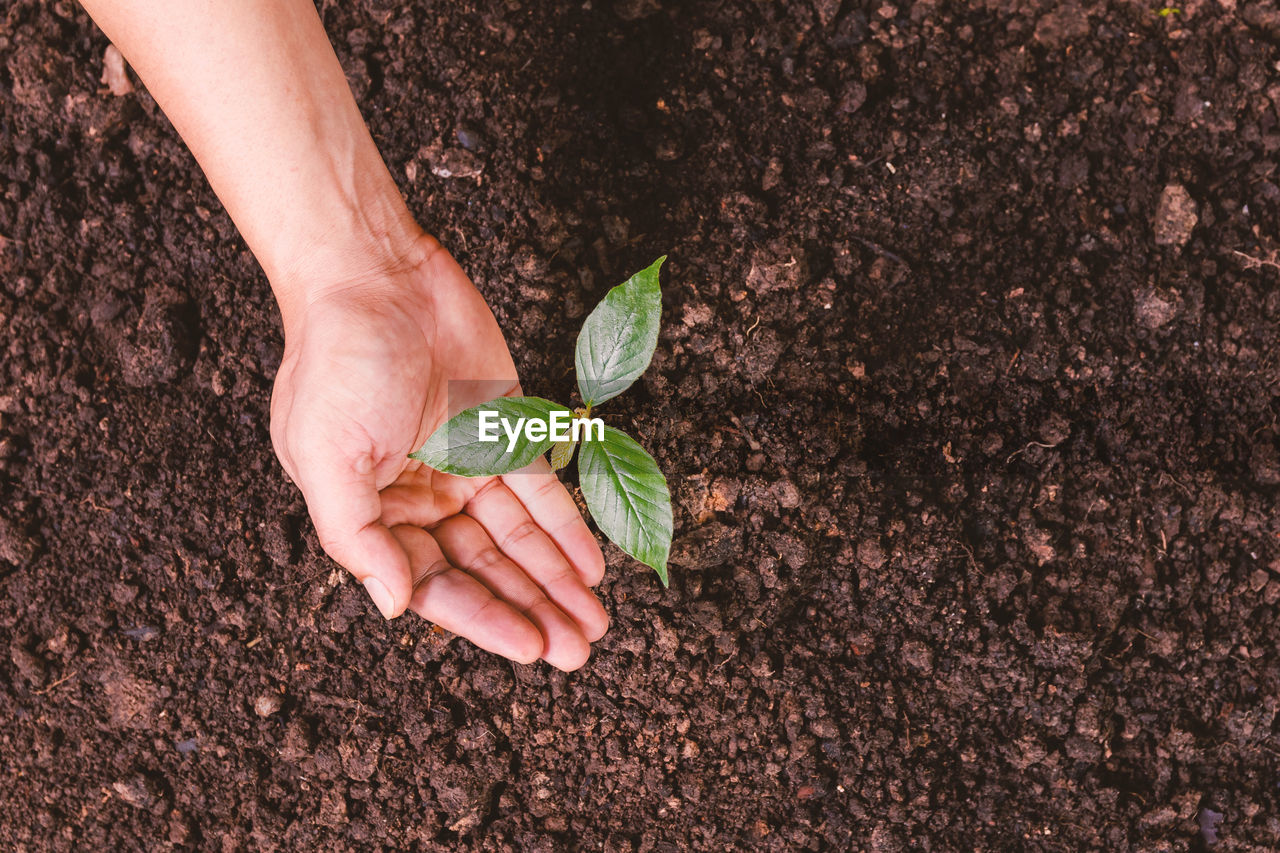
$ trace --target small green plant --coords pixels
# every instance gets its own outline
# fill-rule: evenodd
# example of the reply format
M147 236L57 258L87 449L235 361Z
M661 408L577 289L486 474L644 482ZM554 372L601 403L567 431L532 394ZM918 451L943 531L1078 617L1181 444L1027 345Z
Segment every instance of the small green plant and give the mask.
M549 450L554 471L569 463L580 440L579 481L589 510L604 534L628 554L655 570L665 587L668 583L667 563L673 531L673 518L667 481L652 457L628 435L591 417L594 407L622 393L646 371L656 347L661 313L659 270L665 256L611 290L589 315L578 335L575 357L577 383L583 406L571 412L567 407L539 397L501 397L463 411L441 426L412 457L439 471L467 477L497 476L521 469ZM572 439L555 428L572 422Z

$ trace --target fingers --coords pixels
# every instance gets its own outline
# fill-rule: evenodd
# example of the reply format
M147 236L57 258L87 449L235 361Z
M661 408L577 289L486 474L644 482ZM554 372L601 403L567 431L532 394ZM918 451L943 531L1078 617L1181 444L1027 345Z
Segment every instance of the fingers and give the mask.
M580 626L559 608L528 575L499 550L480 523L466 515L456 515L444 520L430 531L448 561L477 579L495 595L510 604L536 626L544 639L541 657L561 670L570 671L581 667L589 657L590 646Z
M371 459L342 462L339 455L308 454L297 457L299 481L322 546L328 554L361 581L383 616L388 619L400 615L408 606L413 593L409 562L403 547L380 520L381 504L375 481Z
M390 528L404 523L422 527L431 527L442 519L455 514L462 510L474 489L466 479L436 472L425 474L419 472L412 478L402 478L406 482L398 482L381 491L381 521Z
M502 478L504 484L519 501L532 519L551 539L588 586L596 586L604 576L605 564L601 549L570 495L551 470L545 458L540 457L527 467Z
M608 627L608 617L600 603L552 540L535 522L514 494L499 480L492 480L473 497L466 507L466 513L480 523L490 538L506 556L526 573L561 610L577 622L587 640L594 641L603 636Z
M430 534L418 527L405 525L391 528L391 532L407 554L413 577L414 591L409 607L424 618L471 641L477 646L521 663L532 663L540 657L544 647L544 639L536 627L507 603L495 597L491 591L473 577L451 566Z

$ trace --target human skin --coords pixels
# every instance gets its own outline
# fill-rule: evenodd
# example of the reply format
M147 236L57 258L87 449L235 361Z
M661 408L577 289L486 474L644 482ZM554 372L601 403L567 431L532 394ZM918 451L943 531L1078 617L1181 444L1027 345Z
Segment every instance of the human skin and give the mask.
M369 133L311 0L82 0L84 6L129 61L187 143L272 284L281 313L286 345L271 402L271 437L282 466L302 491L324 550L362 582L385 618L411 610L486 649L522 663L543 659L564 671L581 667L609 621L591 588L604 576L603 554L571 498L542 458L522 472L498 478L464 479L436 472L407 457L448 417L451 381L455 406L483 403L496 380L518 394L518 377L501 331L483 299L451 256L413 220ZM467 382L475 382L476 399L458 399Z

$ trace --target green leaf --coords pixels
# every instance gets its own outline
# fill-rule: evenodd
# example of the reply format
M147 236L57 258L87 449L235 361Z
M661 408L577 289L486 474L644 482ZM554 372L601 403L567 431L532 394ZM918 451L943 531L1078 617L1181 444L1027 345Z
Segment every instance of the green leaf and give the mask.
M461 412L436 430L421 448L409 456L439 471L466 477L496 476L520 469L533 461L554 443L549 437L541 441L530 441L521 426L514 447L509 451L509 438L501 423L505 421L514 432L521 418L535 418L548 423L552 412L561 411L571 414L568 408L539 397L501 397ZM482 441L480 437L480 411L496 411L498 420L497 441Z
M584 402L589 407L614 397L630 386L648 367L657 342L661 311L659 270L667 256L663 256L645 269L611 290L589 315L578 335L575 358L578 386Z
M616 429L606 426L602 440L583 440L579 457L579 477L582 490L592 516L605 535L628 554L656 571L664 586L668 585L667 561L672 540L673 518L669 491L665 478L652 457L630 437Z

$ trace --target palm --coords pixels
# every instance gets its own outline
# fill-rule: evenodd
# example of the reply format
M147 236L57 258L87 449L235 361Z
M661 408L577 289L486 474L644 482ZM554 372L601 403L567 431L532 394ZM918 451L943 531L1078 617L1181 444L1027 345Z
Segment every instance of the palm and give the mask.
M515 369L500 330L486 304L453 259L427 237L422 254L410 267L331 291L310 305L288 338L272 404L272 435L282 463L303 491L325 550L364 581L371 576L388 589L395 605L378 602L385 612L400 612L405 606L489 649L525 661L541 657L566 670L580 666L608 621L588 586L601 578L604 560L571 499L542 459L522 472L499 478L464 479L434 471L407 457L454 412L518 388Z

